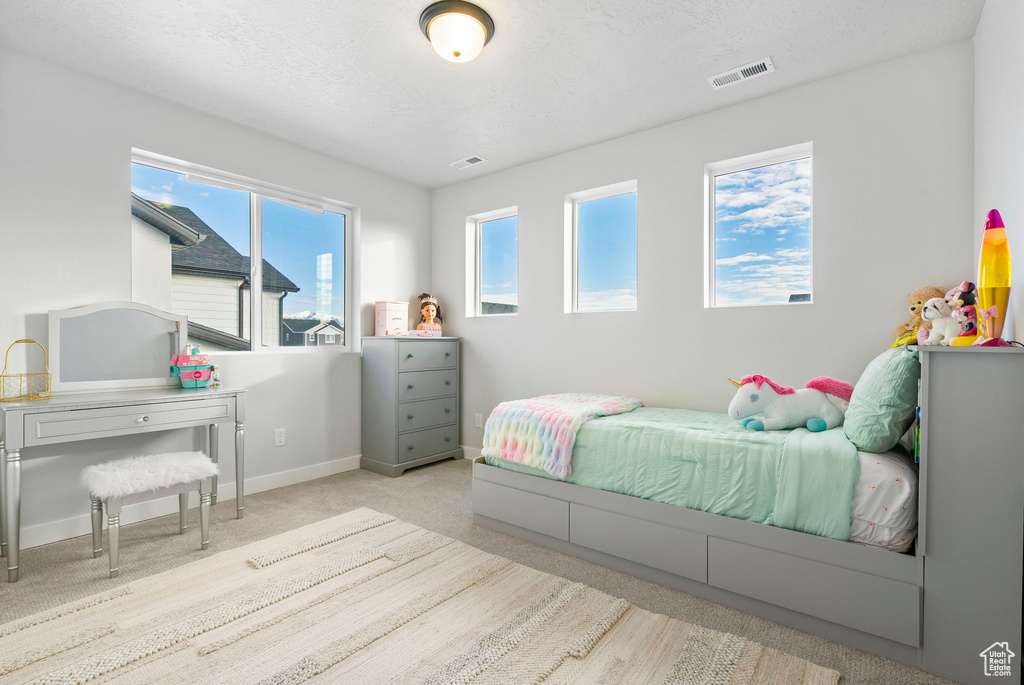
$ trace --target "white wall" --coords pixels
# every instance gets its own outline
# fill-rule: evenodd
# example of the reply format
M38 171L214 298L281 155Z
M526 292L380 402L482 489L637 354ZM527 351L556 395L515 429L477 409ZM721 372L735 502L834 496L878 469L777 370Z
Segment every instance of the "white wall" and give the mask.
M169 235L133 215L131 221L132 294L134 301L147 304L167 311L172 308L171 299L171 258L172 252Z
M1020 30L1024 23L1024 4L1018 0L987 0L974 38L975 52L975 210L972 224L975 229L975 251L979 250L987 212L993 208L999 209L1007 228L1015 274L1010 300L1012 321L1004 328L1003 337L1024 340L1024 45L1020 38Z
M416 186L171 103L5 49L0 49L0 240L4 266L0 271L0 344L29 334L46 337L36 324L47 310L131 297L130 150L134 147L350 203L360 230L362 264L357 311L346 313L349 325L359 321L370 331L373 300L408 299L430 286L429 192ZM351 466L359 453L360 365L358 354L282 353L217 355L225 384L249 388L246 476L253 488ZM44 450L25 450L23 466L23 540L27 546L50 540L57 531L88 531L88 499L76 480L82 466L129 452L200 446L199 436L164 434L147 439L121 438ZM273 449L273 428L286 427L289 444ZM221 455L231 455L231 431L222 431ZM229 466L222 481L230 494L234 474Z
M972 122L972 44L967 41L823 80L752 101L437 190L433 194L433 291L444 302L446 333L464 337L463 444L480 447L483 430L473 427L473 413L487 414L499 401L550 392L592 391L638 396L649 404L722 411L733 393L725 377L760 372L792 385L822 374L855 382L868 361L891 342L892 329L907 318L904 294L924 284L959 282L973 273ZM703 173L705 164L809 141L814 143L813 305L703 309L704 264ZM638 179L639 311L629 313L563 314L563 204L566 194L632 179ZM513 205L519 206L519 316L469 319L465 316L465 217Z

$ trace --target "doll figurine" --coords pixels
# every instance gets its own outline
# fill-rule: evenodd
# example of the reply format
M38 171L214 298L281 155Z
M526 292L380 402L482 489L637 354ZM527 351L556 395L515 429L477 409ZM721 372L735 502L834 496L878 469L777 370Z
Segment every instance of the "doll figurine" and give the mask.
M427 293L422 293L419 297L421 320L416 329L419 331L427 331L426 335L437 336L441 335L443 321L440 309L436 299Z

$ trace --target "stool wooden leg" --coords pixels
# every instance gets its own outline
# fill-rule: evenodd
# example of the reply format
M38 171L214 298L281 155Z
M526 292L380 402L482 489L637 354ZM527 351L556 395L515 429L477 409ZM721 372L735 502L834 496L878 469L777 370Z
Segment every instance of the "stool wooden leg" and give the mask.
M205 479L200 482L200 515L201 537L201 548L205 550L209 545L210 503L211 505L211 484L210 479Z
M179 529L180 534L184 534L188 526L188 493L179 493Z
M103 553L102 530L102 500L95 498L91 498L91 524L92 530L93 552L94 558L98 558Z
M117 577L119 570L119 532L120 524L121 502L119 498L107 498L105 501L107 513L107 536L109 556L109 572L111 578Z

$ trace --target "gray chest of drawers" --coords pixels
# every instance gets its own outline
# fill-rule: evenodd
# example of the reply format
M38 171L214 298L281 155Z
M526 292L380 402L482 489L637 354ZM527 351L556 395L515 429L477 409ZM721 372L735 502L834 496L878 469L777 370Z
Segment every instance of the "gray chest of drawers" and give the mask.
M463 458L459 443L459 338L379 337L362 338L362 447L361 468L394 477L402 474L406 469L449 458Z

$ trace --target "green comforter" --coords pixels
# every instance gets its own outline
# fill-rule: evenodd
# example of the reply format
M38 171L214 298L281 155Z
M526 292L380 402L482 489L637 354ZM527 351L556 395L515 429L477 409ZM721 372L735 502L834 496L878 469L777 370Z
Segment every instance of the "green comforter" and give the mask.
M857 451L840 428L817 433L802 429L762 432L746 430L725 414L661 408L639 408L629 413L593 419L582 426L577 435L572 458L572 470L566 482L847 541L850 529L850 501L860 472ZM489 456L487 464L551 479L545 472Z

